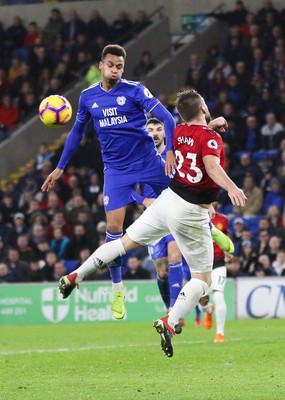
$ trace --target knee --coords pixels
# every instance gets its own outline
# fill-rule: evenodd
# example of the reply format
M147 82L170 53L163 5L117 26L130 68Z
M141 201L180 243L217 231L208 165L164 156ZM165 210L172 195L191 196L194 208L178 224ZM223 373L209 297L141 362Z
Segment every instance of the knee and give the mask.
M207 295L202 297L201 297L199 301L200 305L203 306L207 306L207 305L209 302L209 295Z
M164 265L165 266L157 266L157 274L159 277L159 278L164 280L167 279L169 274L168 267Z

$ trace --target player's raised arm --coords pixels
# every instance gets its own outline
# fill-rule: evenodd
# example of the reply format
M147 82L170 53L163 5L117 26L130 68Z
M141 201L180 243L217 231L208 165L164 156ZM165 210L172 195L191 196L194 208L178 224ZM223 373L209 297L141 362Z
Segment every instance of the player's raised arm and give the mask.
M244 207L247 198L242 190L236 186L236 184L231 180L227 174L220 165L219 158L214 155L207 155L203 157L203 160L207 174L215 183L227 191L233 205Z

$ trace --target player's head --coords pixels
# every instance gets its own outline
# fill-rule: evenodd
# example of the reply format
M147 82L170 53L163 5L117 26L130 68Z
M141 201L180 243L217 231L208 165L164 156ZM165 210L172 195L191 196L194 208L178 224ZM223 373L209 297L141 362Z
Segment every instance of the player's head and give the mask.
M102 75L102 79L108 81L111 85L116 83L120 79L123 74L126 56L126 52L122 46L116 44L110 45L105 46L102 52L101 59L99 66Z
M150 133L154 140L156 147L157 148L158 148L162 145L160 144L164 144L165 136L164 126L163 122L157 119L157 118L151 117L153 118L149 118L147 122L146 127L149 133Z
M195 119L200 117L202 115L205 117L207 124L210 120L210 114L207 106L203 98L196 90L192 89L188 89L184 91L179 93L178 92L175 104L177 108L178 112L183 120L188 123Z

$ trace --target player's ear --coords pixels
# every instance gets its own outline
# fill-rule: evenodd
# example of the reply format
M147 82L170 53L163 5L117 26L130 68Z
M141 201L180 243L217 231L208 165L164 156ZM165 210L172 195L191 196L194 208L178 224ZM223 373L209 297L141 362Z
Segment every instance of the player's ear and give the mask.
M99 61L99 65L98 66L100 70L102 69L103 65L102 61Z
M207 112L206 108L202 105L200 108L203 114L206 114Z

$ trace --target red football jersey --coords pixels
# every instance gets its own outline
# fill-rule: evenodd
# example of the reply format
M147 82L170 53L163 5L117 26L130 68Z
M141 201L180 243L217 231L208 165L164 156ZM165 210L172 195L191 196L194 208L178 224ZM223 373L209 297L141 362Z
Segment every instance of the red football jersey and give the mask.
M214 218L211 220L214 225L220 230L227 235L228 233L228 219L225 215L217 213L216 213ZM224 252L214 241L214 264L220 261L224 264Z
M175 175L171 183L170 187L182 197L189 201L197 204L202 203L210 203L215 201L219 187L207 174L203 161L203 157L207 155L214 155L219 158L221 167L224 168L225 162L223 143L221 136L213 130L201 125L191 125L181 124L176 129L174 133L173 142L176 158L177 167Z

